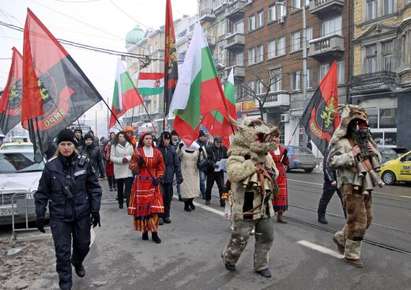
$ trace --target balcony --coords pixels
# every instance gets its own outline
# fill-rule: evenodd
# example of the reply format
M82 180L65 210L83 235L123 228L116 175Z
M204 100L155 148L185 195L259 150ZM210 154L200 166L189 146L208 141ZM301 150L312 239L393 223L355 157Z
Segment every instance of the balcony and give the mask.
M230 2L230 3L226 10L226 17L232 20L235 20L243 17L245 13L245 6L251 1L245 0L236 0L238 1L234 1Z
M340 14L344 6L344 0L315 0L310 2L310 6L309 11L313 14L318 16L319 17L323 17L328 16L331 14Z
M399 82L399 78L397 74L393 72L387 71L380 71L382 72L377 72L359 75L357 76L353 76L351 93L354 95L369 93L383 91L391 91L395 90Z
M225 48L225 49L229 49L233 50L238 49L243 49L245 44L245 38L243 33L237 33L239 32L231 34L230 34L226 36L225 41L226 39Z
M315 58L320 61L322 61L331 58L337 58L340 54L344 53L344 38L340 35L328 35L330 36L321 37L310 41L309 52L309 56Z
M269 108L280 107L285 106L289 106L290 104L290 96L287 92L283 91L279 91L281 92L274 92L270 93L268 97L264 106L264 107Z
M225 78L229 78L228 77L230 73L232 68L234 69L234 78L244 78L245 76L245 67L242 65L232 65L234 66L227 67L225 70L224 74Z
M214 20L215 20L216 17L212 9L205 9L200 11L200 19L199 17L200 22L210 22Z

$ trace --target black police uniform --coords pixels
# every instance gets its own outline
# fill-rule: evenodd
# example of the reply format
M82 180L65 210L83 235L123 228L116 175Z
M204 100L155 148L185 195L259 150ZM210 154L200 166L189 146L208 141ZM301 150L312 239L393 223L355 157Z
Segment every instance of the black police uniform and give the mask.
M318 220L323 223L327 223L325 216L327 207L335 191L336 192L343 206L342 195L338 189L336 185L332 185L333 182L336 182L336 172L328 166L328 154L324 155L323 166L323 171L324 175L323 190L321 198L320 198L317 212L318 214ZM343 208L344 216L346 215L344 207Z
M44 219L47 204L49 205L50 219L50 225L55 247L56 257L56 270L59 276L59 284L61 289L71 289L72 285L72 273L71 262L75 267L81 265L89 250L91 221L91 215L98 215L100 208L102 191L90 162L86 156L74 154L70 157L64 157L60 155L49 160L46 164L40 180L38 189L35 195L36 214L38 219ZM71 241L73 238L73 251L71 254Z

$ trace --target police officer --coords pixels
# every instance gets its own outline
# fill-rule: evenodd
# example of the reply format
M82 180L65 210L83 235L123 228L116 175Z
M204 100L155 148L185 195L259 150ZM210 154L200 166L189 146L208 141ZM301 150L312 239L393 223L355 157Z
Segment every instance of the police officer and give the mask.
M319 203L317 212L318 214L318 222L322 224L329 224L325 217L326 213L327 207L331 199L335 192L336 192L341 202L343 209L344 216L346 216L341 191L337 187L336 175L336 171L328 166L328 150L324 156L323 167L324 178L323 187L323 191Z
M57 136L58 149L56 155L46 163L35 197L37 224L38 229L44 233L46 207L49 203L50 225L56 253L56 270L59 276L59 285L61 289L72 289L72 272L71 265L73 265L78 276L83 278L86 273L82 263L89 250L90 238L90 227L100 225L100 217L99 213L102 191L88 157L76 154L74 133L70 130L64 129ZM71 251L71 242L73 238L73 251Z

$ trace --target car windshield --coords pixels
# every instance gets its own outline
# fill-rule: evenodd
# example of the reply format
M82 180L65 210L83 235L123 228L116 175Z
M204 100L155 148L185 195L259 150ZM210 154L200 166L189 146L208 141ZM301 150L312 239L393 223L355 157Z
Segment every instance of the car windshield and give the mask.
M0 173L18 173L25 172L42 171L44 167L44 162L37 163L34 159L34 154L31 152L9 152L11 153L2 152L0 155Z

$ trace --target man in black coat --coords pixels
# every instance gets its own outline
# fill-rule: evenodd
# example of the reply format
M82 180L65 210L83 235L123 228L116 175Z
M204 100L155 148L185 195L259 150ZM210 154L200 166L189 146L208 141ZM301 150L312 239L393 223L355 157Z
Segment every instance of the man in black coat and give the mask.
M75 143L76 149L80 152L81 152L84 146L84 140L82 130L79 126L78 128L74 129L75 139Z
M175 174L176 178L177 184L181 184L183 180L181 169L180 161L176 153L175 147L171 145L171 134L166 131L161 134L159 144L159 149L162 153L164 160L165 168L165 172L163 177L160 181L160 186L163 196L164 208L164 212L161 216L160 225L164 223L171 223L170 216L170 212L171 202L173 195L173 180Z
M93 167L96 174L102 178L104 178L105 174L105 170L103 162L103 158L102 154L98 145L96 145L94 136L91 134L87 133L84 138L84 147L81 153L87 155L90 160L91 164Z
M224 170L218 170L217 162L223 159L228 159L227 153L227 149L222 145L222 139L219 137L215 137L212 145L207 148L206 153L207 151L208 166L206 182L206 204L208 205L210 204L212 188L213 188L214 182L216 182L218 187L220 199L220 206L223 207L225 206L225 202L222 198L222 193L223 195L225 189L224 184Z
M321 197L319 201L318 209L317 214L318 212L318 222L322 224L329 224L325 216L327 207L335 191L336 192L341 202L343 209L344 215L346 215L343 203L342 196L341 192L337 189L336 174L335 170L331 169L327 164L328 152L326 152L323 162L323 171L324 175L323 190Z
M75 146L74 132L66 129L60 132L57 138L58 150L58 155L47 162L42 174L37 191L34 196L35 201L38 229L44 233L46 207L49 206L51 232L54 241L56 258L56 270L59 276L59 285L62 290L69 290L72 286L72 264L79 278L86 275L83 265L83 261L89 251L90 239L90 227L100 225L100 217L99 213L101 201L102 190L90 162L86 156L77 154L74 150ZM71 243L73 239L73 250L71 250Z

